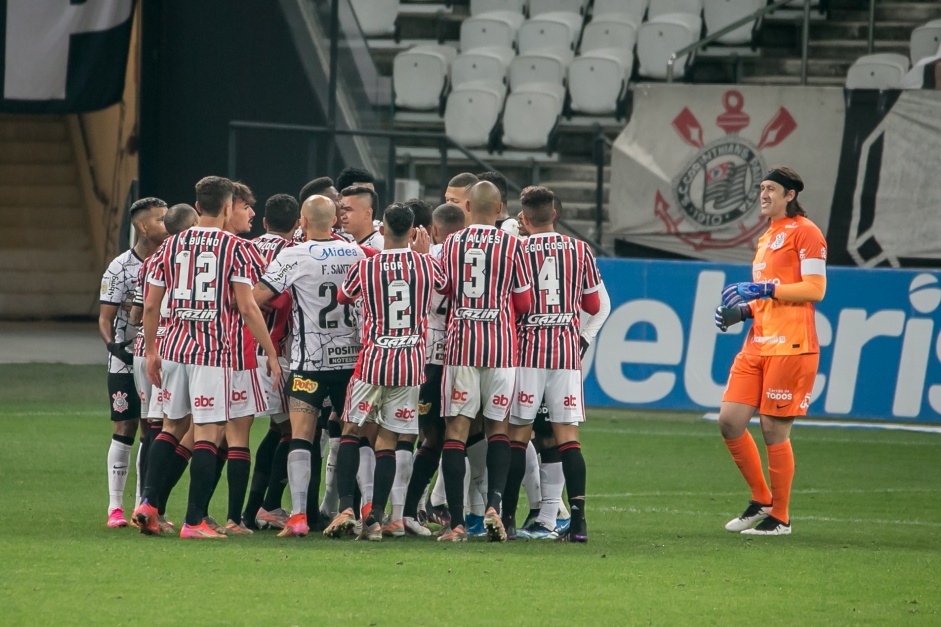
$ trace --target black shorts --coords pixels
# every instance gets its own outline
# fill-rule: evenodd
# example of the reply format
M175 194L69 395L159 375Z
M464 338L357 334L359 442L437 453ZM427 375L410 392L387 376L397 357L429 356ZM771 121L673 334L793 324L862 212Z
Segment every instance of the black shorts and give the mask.
M444 366L437 364L426 364L424 372L427 380L420 387L418 406L419 414L419 425L420 429L434 428L443 429L443 419L441 412L442 383L444 370Z
M109 398L111 405L111 420L115 422L141 419L141 403L138 391L136 387L133 374L127 373L109 373L107 380Z
M533 425L533 430L536 435L540 437L551 437L553 434L552 426L549 418L549 414L545 404L542 404L538 410Z
M333 408L340 414L345 406L347 389L354 370L344 370L322 371L317 372L307 371L292 371L285 384L285 395L291 398L295 398L312 406L317 409L319 414L329 413L323 410L324 399L329 398Z

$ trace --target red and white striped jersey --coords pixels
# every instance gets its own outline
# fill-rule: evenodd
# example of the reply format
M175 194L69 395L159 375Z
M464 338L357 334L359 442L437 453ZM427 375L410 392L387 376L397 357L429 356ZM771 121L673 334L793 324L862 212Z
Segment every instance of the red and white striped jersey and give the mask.
M516 328L511 295L529 290L531 273L528 260L522 249L522 241L506 232L487 225L473 225L449 236L444 243L442 253L442 265L448 284L450 312L444 364L484 367L516 367L518 362Z
M352 300L362 296L363 323L363 348L359 356L354 374L356 378L369 384L393 387L417 386L424 382L425 348L426 326L435 290L445 290L446 281L439 265L431 256L404 249L388 249L353 266L341 288L342 292Z
M123 305L132 301L137 287L137 280L142 261L132 248L117 256L109 265L102 277L100 289L100 303L114 305L118 307L112 326L114 342L122 342L132 337L138 332L138 328L129 323L129 309ZM132 366L125 364L117 358L109 354L108 363L108 373L132 373Z
M147 280L150 274L152 262L162 252L162 245L155 253L148 257L142 262L138 278L137 287L134 298L133 306L143 307L150 285ZM161 302L156 339L158 349L165 335L170 313L168 301L170 293L165 293ZM145 357L145 346L143 326L141 326L134 348L134 356Z
M428 318L426 338L426 363L439 365L443 366L447 334L447 318L449 299L445 295L435 292L432 296L432 303ZM429 248L429 255L441 265L442 244L435 244Z
M254 254L246 241L216 228L194 227L167 239L159 255L155 255L148 283L167 288L170 317L164 342L160 346L161 357L179 363L219 367L231 367L231 317L236 314L232 282L242 282L253 286L255 282Z
M283 249L268 267L260 281L277 294L290 289L293 300L292 317L294 329L291 356L292 370L315 371L353 369L361 347L359 307L339 304L337 298L339 289L351 267L367 256L358 245L332 238L328 240L311 240Z
M234 371L239 371L257 368L257 360L256 356L260 350L257 339L252 335L238 309L237 304L233 298L231 305L233 311L230 320L231 366ZM240 238L246 245L246 249L251 252L252 285L258 282L263 274L265 269L268 264L263 254L258 249L253 241Z
M287 346L282 345L290 336L291 319L289 306L283 309L273 308L263 311L267 329L280 355L285 355ZM295 242L275 234L266 233L252 240L258 252L264 257L265 269L285 247L293 246ZM257 355L263 356L265 351L258 345Z
M531 235L524 243L523 248L534 272L533 305L523 319L519 337L520 367L550 369L581 369L579 332L582 295L598 291L601 281L593 253L583 241L553 232Z

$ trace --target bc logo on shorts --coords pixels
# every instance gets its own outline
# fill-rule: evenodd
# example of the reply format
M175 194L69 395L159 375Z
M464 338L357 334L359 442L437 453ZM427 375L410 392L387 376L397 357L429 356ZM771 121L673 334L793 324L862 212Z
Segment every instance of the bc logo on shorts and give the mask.
M295 376L292 380L292 391L299 391L309 393L314 393L318 387L318 382L309 379L301 378Z
M127 394L123 392L119 391L112 395L113 402L112 405L113 410L118 413L122 413L128 409Z

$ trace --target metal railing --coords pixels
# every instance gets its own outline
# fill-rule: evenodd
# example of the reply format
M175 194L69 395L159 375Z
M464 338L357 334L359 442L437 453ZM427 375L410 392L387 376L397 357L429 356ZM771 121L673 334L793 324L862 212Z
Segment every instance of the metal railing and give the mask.
M673 54L667 62L667 82L672 84L674 76L674 68L676 60L680 57L696 51L703 47L712 43L721 37L782 7L797 2L802 2L804 11L802 29L801 78L801 85L807 85L807 71L810 11L810 0L778 0L772 4L757 10L750 15L742 18L711 34L700 40L682 48ZM874 0L869 0L874 7Z
M605 158L609 150L613 147L613 143L604 133L599 123L595 127L595 136L593 142L593 158L596 168L595 211L595 236L599 238L602 231L604 217L603 213L604 197L604 176Z
M874 40L875 18L875 8L876 0L870 0L869 4L868 43L868 54L872 54L874 50Z
M390 204L393 200L396 175L397 156L396 139L436 140L440 156L440 188L443 194L450 179L448 171L448 150L453 148L481 168L488 171L497 169L475 155L470 150L443 133L427 132L383 130L359 130L303 125L234 120L229 122L228 145L228 177L237 180L238 133L242 130L262 130L306 134L310 136L309 156L316 153L314 144L318 136L326 135L332 145L335 136L355 136L371 138L383 138L389 140L389 156L386 177L386 186L383 202ZM581 232L563 219L559 219L559 224L569 232L588 243L598 256L612 256L601 243L599 238L591 238ZM508 188L517 194L521 192L522 186L512 180L507 179ZM600 235L600 229L595 235Z

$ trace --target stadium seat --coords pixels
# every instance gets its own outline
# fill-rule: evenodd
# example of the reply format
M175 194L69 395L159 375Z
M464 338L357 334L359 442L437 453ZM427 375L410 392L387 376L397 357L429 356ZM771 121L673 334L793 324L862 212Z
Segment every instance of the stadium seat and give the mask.
M457 56L450 66L450 77L452 88L468 83L477 82L487 82L505 85L509 64L516 55L511 49L503 48L482 48L470 51Z
M648 20L665 15L683 13L699 17L703 9L703 0L651 0L648 9Z
M555 12L544 14L524 22L519 30L518 39L518 50L523 53L535 50L555 49L563 51L567 50L573 53L581 32L582 18L576 14Z
M621 112L620 106L627 93L628 84L633 67L634 57L632 50L623 48L600 48L588 51L576 58L569 68L568 77L571 110L575 112L597 115L616 113L620 120Z
M395 23L398 13L400 4L398 0L351 0L352 6L363 34L367 36L381 36L390 34L395 31Z
M595 0L593 8L593 19L597 19L602 16L609 16L614 15L623 17L639 25L643 21L648 5L648 0Z
M451 46L417 46L396 55L393 65L393 84L395 92L395 107L417 110L430 110L438 108L447 88L449 67L457 53Z
M493 12L510 12L522 14L525 12L526 0L470 0L470 12L472 16Z
M607 15L596 18L585 27L582 38L581 49L582 53L593 50L608 48L618 48L632 51L636 43L638 24L621 15Z
M462 84L454 88L449 95L445 112L445 133L459 144L469 147L487 146L501 113L506 95L506 87L488 82Z
M527 85L548 83L561 85L565 83L568 65L567 60L562 59L552 51L523 53L513 59L509 69L509 82L510 90L514 92Z
M911 61L913 65L918 63L923 58L934 55L941 44L941 19L937 19L926 23L914 29L911 36L910 43L910 51Z
M560 12L573 13L580 15L584 14L588 4L587 0L530 0L529 7L530 17L534 17L548 13Z
M505 146L529 150L536 150L544 148L552 143L552 137L559 122L564 105L565 91L561 85L541 84L533 84L511 93L507 100L503 118L503 129L502 141Z
M848 72L845 85L847 89L898 89L909 68L909 59L904 55L893 53L881 53L861 57L854 62Z
M765 0L704 0L703 9L703 18L708 34L714 33L739 20L753 13L765 5ZM717 40L718 43L736 45L747 44L751 42L754 22L750 22L724 35Z
M490 13L467 18L462 21L460 31L460 43L461 51L464 52L478 48L514 48L517 28L506 17L504 13Z
M637 58L639 62L639 74L650 78L663 79L667 77L667 63L673 53L697 41L701 31L701 18L688 14L669 14L656 17L641 25L637 38ZM675 61L675 74L682 74L689 55L683 55Z

